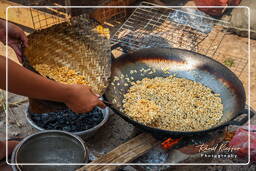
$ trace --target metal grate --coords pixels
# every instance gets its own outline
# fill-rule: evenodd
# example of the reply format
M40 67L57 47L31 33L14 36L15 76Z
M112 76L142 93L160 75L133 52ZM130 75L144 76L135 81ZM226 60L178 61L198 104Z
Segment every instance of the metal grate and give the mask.
M65 13L60 11L65 10L66 9L57 8L60 10L52 9L54 8L45 9L45 10L41 12L42 11L35 10L31 8L30 9L31 15L34 29L37 30L39 30L47 28L60 23L64 22L68 20L68 15Z
M28 3L27 1L25 5L36 6L56 6L56 8L47 8L49 7L43 8L30 8L31 18L32 18L33 26L35 30L39 30L47 28L52 26L69 20L70 18L70 9L63 6L71 4L69 0L62 1L54 0L46 0L48 1L41 0L37 1L31 0Z
M69 5L86 6L90 5L109 6L127 6L135 2L137 0L98 0L94 2L83 2L68 0L63 1L55 0L49 0L45 1L41 1L27 4L26 5L49 6L57 6L61 8L39 8L36 10L31 9L31 15L33 24L35 30L39 30L47 28L56 24L58 24L68 20L72 17L80 15L86 13L88 14L97 21L101 24L104 24L104 22L111 20L111 22L116 21L120 21L120 20L124 21L130 13L130 8L89 8L91 9L83 8L65 8L63 7Z
M142 48L157 47L169 47L185 49L200 53L212 57L226 65L238 75L241 75L247 63L247 57L243 58L233 57L237 55L226 55L221 52L217 52L225 35L228 33L227 28L229 28L229 22L213 19L197 9L189 8L176 9L168 8L147 8L141 6L155 6L155 4L146 2L142 2L139 7L135 9L131 15L117 31L111 39L112 46L116 48L113 52L117 51L121 51L121 53L126 53L129 51L134 51Z

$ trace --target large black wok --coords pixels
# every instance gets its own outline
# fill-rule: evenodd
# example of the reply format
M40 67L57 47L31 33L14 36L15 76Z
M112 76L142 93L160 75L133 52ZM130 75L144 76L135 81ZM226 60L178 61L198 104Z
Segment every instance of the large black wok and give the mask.
M118 58L113 60L112 69L111 82L105 93L106 100L112 103L110 107L125 120L139 128L145 131L160 135L190 135L210 131L230 125L241 125L247 122L249 110L245 108L246 97L244 88L241 82L232 71L220 63L206 56L186 50L178 49L152 48L147 48L131 53L125 54ZM114 80L116 76L120 78L122 77L121 75L127 76L131 79L140 80L146 77L152 78L157 76L166 77L174 74L178 77L189 79L201 83L210 88L216 93L220 94L224 107L223 116L218 124L211 128L206 130L185 132L164 130L147 126L132 119L122 112L122 104L123 96L127 91L129 87L124 85L127 83L126 79ZM158 71L153 74L148 74L142 75L140 73L134 73L130 70L136 70L138 71L142 68L154 68ZM167 67L170 73L167 74L166 69ZM254 113L250 112L251 118L254 114Z

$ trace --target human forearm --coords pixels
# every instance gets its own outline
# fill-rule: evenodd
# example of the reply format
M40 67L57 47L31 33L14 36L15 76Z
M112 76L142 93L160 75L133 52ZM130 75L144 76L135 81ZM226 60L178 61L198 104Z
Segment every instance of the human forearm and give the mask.
M8 91L9 91L16 94L27 96L33 98L49 100L64 102L68 97L69 86L64 84L58 83L54 81L48 79L36 74L8 59ZM2 89L6 89L6 76L6 62L6 58L2 56L0 56L0 88Z
M17 94L27 96L33 98L48 100L57 101L65 103L69 108L75 112L79 113L83 113L91 111L95 106L98 106L104 108L105 106L103 102L98 99L98 95L97 97L88 86L84 85L69 85L60 83L50 80L32 72L25 68L8 59L8 91ZM6 58L0 55L0 88L6 90Z

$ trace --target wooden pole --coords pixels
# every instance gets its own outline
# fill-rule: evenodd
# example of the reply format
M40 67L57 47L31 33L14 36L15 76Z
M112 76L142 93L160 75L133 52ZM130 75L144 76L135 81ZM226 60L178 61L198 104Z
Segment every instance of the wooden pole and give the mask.
M128 163L132 161L145 153L151 149L156 145L160 143L161 142L157 140L150 134L146 133L142 133L127 142L122 144L114 149L110 152L104 155L98 159L90 163L98 164L96 163L122 163L120 164ZM75 171L112 171L116 170L122 166L123 165L87 165L83 167Z

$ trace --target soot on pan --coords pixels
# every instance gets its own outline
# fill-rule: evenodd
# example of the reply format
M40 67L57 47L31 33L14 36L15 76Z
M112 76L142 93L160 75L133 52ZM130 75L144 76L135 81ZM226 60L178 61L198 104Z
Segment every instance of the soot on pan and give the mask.
M31 118L37 126L38 126L47 130L61 130L70 132L74 132L83 131L92 128L100 123L103 119L103 114L101 110L96 108L94 110L88 113L83 114L79 114L79 115L73 112L69 109L62 111L45 113L41 114L31 114Z

